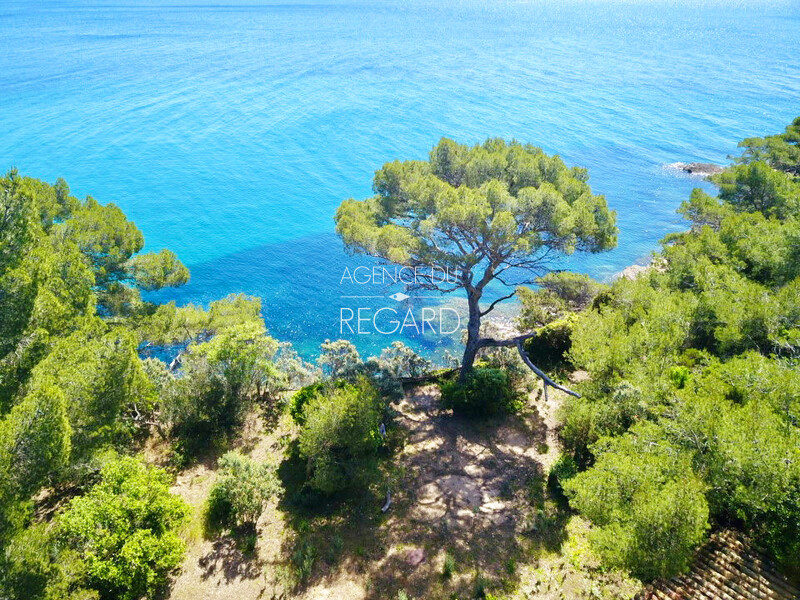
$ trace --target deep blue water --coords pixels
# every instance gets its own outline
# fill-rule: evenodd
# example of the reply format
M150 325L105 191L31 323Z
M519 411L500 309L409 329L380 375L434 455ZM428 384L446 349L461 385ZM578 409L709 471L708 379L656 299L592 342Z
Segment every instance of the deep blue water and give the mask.
M742 137L780 131L800 110L800 2L585 2L478 0L343 2L199 4L174 0L89 3L66 0L3 0L0 11L0 169L16 165L23 173L52 181L62 175L76 193L119 204L145 233L148 249L172 248L193 271L191 284L157 294L156 299L203 303L238 290L263 297L265 319L271 332L311 355L322 339L339 337L340 295L364 292L338 285L344 265L365 262L345 258L331 219L341 199L369 195L373 170L393 158L422 158L443 134L471 144L495 135L531 142L590 170L592 186L619 212L620 246L608 254L568 259L559 265L604 278L647 256L665 234L684 227L674 210L698 182L662 168L667 162L701 160L723 163ZM351 335L367 353L397 336ZM432 350L436 338L414 342Z

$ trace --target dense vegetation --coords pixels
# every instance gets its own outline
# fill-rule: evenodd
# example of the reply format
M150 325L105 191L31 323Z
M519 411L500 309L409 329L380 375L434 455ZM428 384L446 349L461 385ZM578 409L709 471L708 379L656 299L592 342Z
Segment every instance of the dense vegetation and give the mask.
M586 471L562 482L573 506L595 522L594 545L609 565L624 566L642 578L671 575L683 569L710 526L733 525L753 534L786 567L795 566L800 550L800 352L800 199L798 118L783 135L744 140L745 152L736 164L712 179L719 187L718 198L696 189L679 210L691 223L690 231L668 236L651 269L633 280L621 279L596 294L590 308L573 317L568 358L591 375L580 399L570 398L564 410L561 436L572 459ZM536 319L546 298L528 302L527 317Z
M193 306L157 305L142 300L141 292L186 283L190 273L170 251L141 254L143 235L115 205L74 198L63 179L52 185L10 171L0 182L0 492L0 596L11 598L150 598L162 590L183 556L184 544L176 535L187 514L183 502L169 492L170 476L133 458L146 439L155 435L171 447L171 463L181 464L210 449L223 447L255 403L273 403L282 390L309 382L316 370L299 359L289 346L266 336L259 300L236 295L210 304L208 310ZM265 490L259 487L246 498L240 493L230 510L233 521L250 521ZM178 354L171 367L156 358L143 358L157 345ZM241 466L230 456L222 461L223 470ZM224 491L227 480L223 476L217 489Z

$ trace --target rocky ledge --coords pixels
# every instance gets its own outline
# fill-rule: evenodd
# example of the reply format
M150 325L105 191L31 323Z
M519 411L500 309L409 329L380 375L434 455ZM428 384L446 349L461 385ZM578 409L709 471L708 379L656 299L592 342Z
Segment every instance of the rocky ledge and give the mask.
M723 172L723 167L719 165L711 163L694 162L690 163L682 163L678 162L668 166L693 175L706 177Z

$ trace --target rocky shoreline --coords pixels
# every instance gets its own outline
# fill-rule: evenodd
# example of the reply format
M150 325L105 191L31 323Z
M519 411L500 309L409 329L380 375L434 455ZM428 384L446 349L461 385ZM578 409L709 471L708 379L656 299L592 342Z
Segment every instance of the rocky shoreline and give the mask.
M720 173L724 170L723 166L712 163L694 162L688 163L677 162L665 166L671 169L679 170L688 174L706 178L716 174Z

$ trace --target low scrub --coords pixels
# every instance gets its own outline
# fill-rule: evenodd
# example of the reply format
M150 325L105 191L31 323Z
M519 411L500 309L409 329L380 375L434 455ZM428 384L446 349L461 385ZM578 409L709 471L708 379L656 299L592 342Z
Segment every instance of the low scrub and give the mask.
M209 494L207 510L207 519L210 526L217 527L254 526L259 517L263 513L268 501L278 492L278 483L273 469L268 465L256 463L251 459L236 452L229 452L219 459L220 474Z
M478 367L469 373L463 381L455 379L440 383L442 404L445 408L452 409L454 413L474 417L484 417L518 412L523 405L522 396L515 388L507 372L496 368Z

